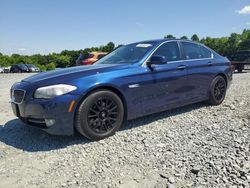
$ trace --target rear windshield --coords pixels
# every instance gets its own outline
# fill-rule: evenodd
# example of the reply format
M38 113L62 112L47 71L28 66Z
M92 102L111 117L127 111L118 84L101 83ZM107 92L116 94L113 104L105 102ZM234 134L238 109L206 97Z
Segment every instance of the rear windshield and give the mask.
M94 56L94 54L90 54L92 53L88 54L87 58L93 58Z

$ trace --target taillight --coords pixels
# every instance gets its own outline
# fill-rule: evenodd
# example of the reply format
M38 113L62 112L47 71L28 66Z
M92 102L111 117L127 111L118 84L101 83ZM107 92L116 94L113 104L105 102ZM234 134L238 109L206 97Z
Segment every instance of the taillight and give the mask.
M91 65L92 63L92 61L90 60L85 60L81 63L84 65Z
M235 71L235 67L234 63L230 61L229 64L230 67L233 73Z

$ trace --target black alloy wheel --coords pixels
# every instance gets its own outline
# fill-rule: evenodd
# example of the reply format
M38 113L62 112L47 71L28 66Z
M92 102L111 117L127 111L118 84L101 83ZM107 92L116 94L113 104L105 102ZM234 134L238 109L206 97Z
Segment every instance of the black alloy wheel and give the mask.
M214 97L217 98L215 99L219 101L224 98L226 90L226 84L223 78L220 78L216 83L214 89Z
M123 122L124 116L124 110L122 100L114 92L107 90L98 90L91 94L80 104L79 108L76 113L75 126L78 131L83 135L92 140L99 140L110 136L114 134L119 129Z
M98 99L97 99L91 107L89 108L88 113L88 123L92 130L98 133L104 133L110 131L114 126L117 121L118 115L118 106L114 100L112 98L108 97L102 97Z
M208 102L213 105L218 105L222 103L226 95L227 85L226 81L222 76L219 76L215 77L211 84L210 90L209 93L209 98Z

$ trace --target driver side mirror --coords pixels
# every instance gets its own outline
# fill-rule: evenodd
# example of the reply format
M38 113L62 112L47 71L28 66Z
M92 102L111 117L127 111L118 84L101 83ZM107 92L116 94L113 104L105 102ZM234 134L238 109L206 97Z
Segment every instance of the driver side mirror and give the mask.
M165 56L155 55L150 58L150 61L147 62L147 66L149 66L149 67L154 64L156 65L160 65L168 63L167 62Z

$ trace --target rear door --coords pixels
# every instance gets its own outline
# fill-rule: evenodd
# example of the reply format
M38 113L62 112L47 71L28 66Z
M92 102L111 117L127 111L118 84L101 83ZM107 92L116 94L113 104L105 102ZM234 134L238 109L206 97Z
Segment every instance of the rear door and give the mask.
M192 102L199 101L204 99L208 96L208 92L210 85L211 82L214 76L214 61L212 52L207 48L201 45L192 42L188 42L184 41L186 42L181 42L183 58L185 60L187 67L188 82L187 82L189 90L187 93L187 98L189 98L190 102Z

